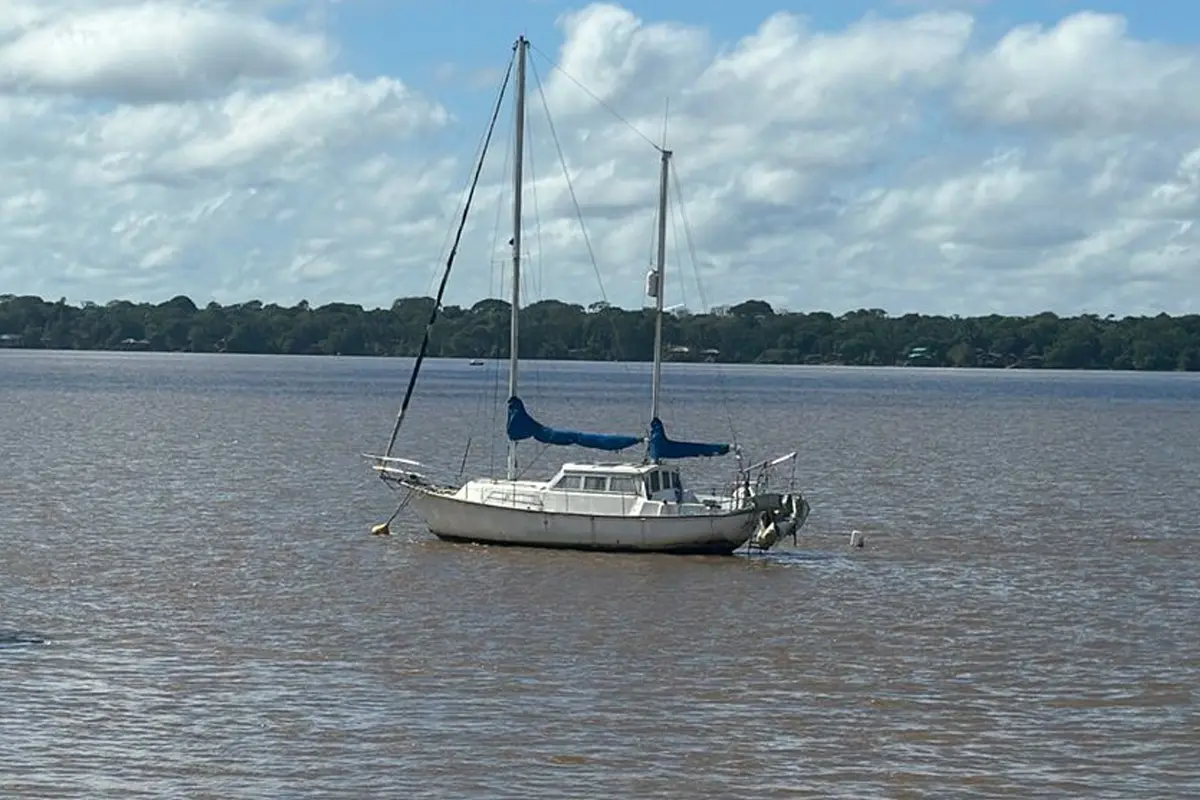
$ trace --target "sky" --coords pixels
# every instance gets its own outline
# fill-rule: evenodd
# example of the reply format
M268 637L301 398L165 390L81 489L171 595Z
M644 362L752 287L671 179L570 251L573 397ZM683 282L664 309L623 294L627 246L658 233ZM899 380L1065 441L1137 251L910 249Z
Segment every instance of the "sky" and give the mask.
M524 187L522 304L551 298L586 305L601 300L630 309L649 304L644 281L653 259L659 154L665 128L673 169L666 275L666 302L696 311L756 298L792 311L976 314L1175 314L1200 312L1200 6L1165 0L1153 3L1047 0L888 0L801 4L782 0L646 0L594 4L549 0L3 0L0 4L0 292L103 303L115 299L156 302L184 293L197 302L353 303L384 308L400 297L434 294L484 133L518 34L530 39ZM510 84L447 289L446 302L464 305L508 294L511 223L512 88Z

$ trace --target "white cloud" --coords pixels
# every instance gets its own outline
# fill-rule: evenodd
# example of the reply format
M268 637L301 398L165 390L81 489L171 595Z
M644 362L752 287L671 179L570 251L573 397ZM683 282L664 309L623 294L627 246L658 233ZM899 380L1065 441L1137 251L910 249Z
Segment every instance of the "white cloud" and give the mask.
M1126 20L1118 15L1081 12L1050 26L1027 24L1011 30L989 51L970 61L959 96L960 107L967 113L987 122L1048 128L1059 132L1112 130L1131 131L1195 125L1200 121L1200 103L1196 103L1196 90L1200 83L1200 64L1196 50L1136 41L1128 36Z
M126 106L93 119L76 140L84 147L103 155L98 176L113 181L145 176L172 179L199 175L228 176L234 170L272 163L284 166L310 157L314 151L328 151L384 136L400 136L447 121L444 111L413 95L400 81L383 77L367 82L345 75L312 81L263 94L236 91L218 101L141 107Z
M564 71L533 55L525 242L534 295L587 303L601 296L541 106L540 79L610 301L638 305L651 252L658 173L652 140L661 136L665 98L670 97L669 135L705 295L712 304L758 297L796 309L880 308L954 313L1194 310L1200 302L1196 220L1200 210L1200 50L1137 40L1120 17L1091 13L1021 25L986 39L986 3L886 3L890 10L833 31L786 12L761 20L752 34L728 43L700 27L641 19L617 5L582 6L559 20L562 42L535 41ZM313 12L301 29L278 21L272 1L239 3L50 0L4 5L0 15L0 290L103 301L114 297L159 300L184 292L196 299L386 303L399 294L428 293L446 250L488 100L451 117L440 99L409 88L413 66L376 53L370 76L346 72L337 55L359 46ZM506 112L451 281L451 301L469 303L495 290L507 258ZM667 302L700 305L680 217L675 216ZM430 63L434 91L475 88L488 66Z
M127 102L159 102L220 93L240 80L264 80L295 77L322 66L330 56L330 45L320 36L287 30L263 18L211 7L162 2L99 7L93 10L47 12L46 7L14 5L1 29L9 33L0 51L0 89L59 93Z

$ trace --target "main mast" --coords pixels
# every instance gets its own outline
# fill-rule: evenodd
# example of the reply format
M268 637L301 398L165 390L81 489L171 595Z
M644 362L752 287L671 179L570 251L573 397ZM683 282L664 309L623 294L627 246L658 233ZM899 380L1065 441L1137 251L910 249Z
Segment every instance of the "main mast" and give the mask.
M520 36L516 43L517 56L514 148L513 191L512 271L509 376L508 393L510 398L518 395L519 358L519 315L520 299L523 167L526 85L526 51L528 43L524 36ZM517 474L516 442L509 439L507 455L507 479L514 480Z
M661 154L660 195L659 200L656 265L650 284L651 293L656 299L656 312L653 366L651 421L659 417L659 402L663 345L662 339L663 333L664 286L663 277L665 265L667 214L670 158L672 154L670 150L662 149Z

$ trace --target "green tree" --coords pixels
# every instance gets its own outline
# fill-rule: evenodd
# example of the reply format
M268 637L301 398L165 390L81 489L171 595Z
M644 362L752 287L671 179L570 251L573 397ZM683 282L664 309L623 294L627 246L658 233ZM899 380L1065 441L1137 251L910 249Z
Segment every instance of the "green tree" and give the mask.
M969 318L907 314L894 318L881 309L858 309L836 317L826 312L777 312L765 301L749 300L724 313L664 317L664 341L672 358L714 359L726 362L904 364L913 347L927 348L932 366L1032 367L1042 365L1064 369L1200 370L1200 315L1114 318L1092 315L1064 318L1048 312L1028 317L990 316ZM0 333L30 348L103 349L123 347L126 339L147 339L152 350L169 351L369 355L415 355L434 304L429 297L398 298L388 308L366 309L357 304L331 303L314 309L305 300L289 308L254 300L226 306L211 302L201 308L183 294L157 304L113 300L103 305L0 294ZM650 308L622 309L600 301L585 307L547 299L521 309L522 357L610 360L650 360L653 356L655 317ZM489 298L466 308L451 305L442 309L431 335L430 354L451 357L508 356L510 308L505 300Z

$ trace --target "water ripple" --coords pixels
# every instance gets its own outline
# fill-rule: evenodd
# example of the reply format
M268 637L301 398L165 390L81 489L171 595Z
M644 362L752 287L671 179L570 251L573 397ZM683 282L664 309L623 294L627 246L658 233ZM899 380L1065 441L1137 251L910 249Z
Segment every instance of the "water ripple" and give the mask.
M0 429L0 547L0 797L388 797L1015 797L1162 798L1198 796L1200 650L1192 632L1200 615L1197 475L1199 384L1182 376L1072 376L746 368L724 397L701 369L668 370L668 381L690 392L672 411L679 430L704 430L704 402L726 402L734 419L757 419L740 441L753 450L782 430L798 443L814 513L798 547L743 559L609 556L443 545L407 521L387 540L365 534L391 508L359 458L390 426L404 364L359 360L0 354L0 379L9 399ZM541 368L546 418L636 425L644 407L641 366ZM459 446L487 378L434 361L431 400L414 406L410 452L429 461ZM604 413L554 382L570 378L608 391ZM469 454L473 470L494 456L494 441ZM853 528L866 532L866 548L847 547Z

